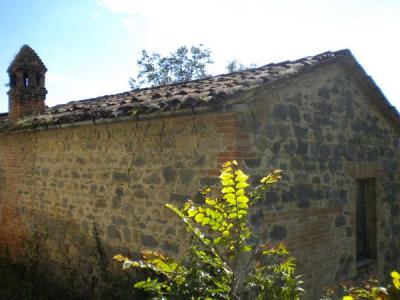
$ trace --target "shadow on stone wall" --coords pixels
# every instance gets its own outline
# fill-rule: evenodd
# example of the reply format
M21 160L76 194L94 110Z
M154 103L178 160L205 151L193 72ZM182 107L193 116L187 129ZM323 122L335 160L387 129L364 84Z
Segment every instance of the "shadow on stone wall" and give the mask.
M61 222L53 223L48 219L47 223L37 221L33 226L30 236L24 239L23 246L18 253L11 253L7 246L3 246L0 250L0 299L20 300L33 299L144 299L142 292L133 289L134 278L142 277L141 271L135 272L122 272L119 266L112 261L112 256L120 250L110 248L102 243L99 234L99 228L93 223L93 235L89 236L80 234L72 224Z

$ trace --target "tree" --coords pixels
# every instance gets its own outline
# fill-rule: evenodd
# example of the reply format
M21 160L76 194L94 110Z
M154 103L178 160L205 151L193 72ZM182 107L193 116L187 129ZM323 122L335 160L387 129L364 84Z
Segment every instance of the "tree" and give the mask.
M162 56L158 53L149 53L145 50L142 50L142 56L137 62L139 70L137 78L130 78L129 82L131 89L137 89L143 87L151 87L185 82L209 76L206 69L208 65L213 63L211 56L211 51L200 44L199 46L192 46L190 49L186 46L182 46L167 56Z
M229 61L226 67L227 72L230 73L242 71L248 69L256 68L258 64L252 63L248 66L246 66L235 59L231 59L233 60Z
M153 271L156 275L135 283L135 288L141 289L149 293L152 299L242 299L243 294L246 290L258 300L298 300L303 293L299 279L295 274L296 266L284 244L280 243L276 247L255 245L250 243L251 231L248 225L248 218L249 208L262 198L265 191L272 185L281 179L281 170L275 170L261 179L259 184L252 189L248 183L249 176L239 169L237 161L224 163L220 177L221 189L214 191L207 187L203 192L204 200L204 205L197 205L188 199L182 209L168 203L166 207L172 210L181 220L192 237L190 244L188 262L177 261L173 259L152 251L144 251L143 259L135 261L121 255L113 256L118 261L123 262L123 269L128 269L132 267L141 268ZM256 254L262 257L262 261L252 261Z

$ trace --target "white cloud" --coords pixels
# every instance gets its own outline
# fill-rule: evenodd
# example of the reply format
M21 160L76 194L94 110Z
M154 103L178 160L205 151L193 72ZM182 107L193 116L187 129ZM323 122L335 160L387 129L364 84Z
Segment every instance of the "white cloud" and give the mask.
M102 17L100 13L101 12L95 11L92 16L92 20L97 20L101 18Z
M350 48L368 72L374 78L391 101L400 108L400 90L396 82L397 72L400 67L400 61L396 58L400 50L400 42L395 38L400 30L400 1L328 0L306 0L302 1L286 0L168 0L97 0L99 4L120 17L123 24L135 39L137 54L142 49L166 54L181 45L204 44L212 50L215 63L211 70L216 73L223 72L227 61L233 57L246 64L254 62L261 64L296 58L330 50L337 50L343 48Z
M89 77L87 73L59 74L51 73L49 72L46 77L46 87L48 91L48 94L46 98L46 104L52 106L72 101L98 97L104 95L119 93L129 90L128 79L130 75L128 65L124 71L122 66L120 71L116 72L109 69L104 73L110 72L114 76L104 76L103 72L97 72Z
M49 71L46 75L46 82L50 84L67 83L78 83L80 82L66 75L50 72Z
M138 26L137 22L134 18L124 17L121 19L123 24L126 28L132 32L134 32L138 31Z

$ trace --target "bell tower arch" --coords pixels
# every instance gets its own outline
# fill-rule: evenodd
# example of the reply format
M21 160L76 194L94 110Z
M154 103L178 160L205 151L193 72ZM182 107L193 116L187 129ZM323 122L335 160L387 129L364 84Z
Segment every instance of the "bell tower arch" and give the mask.
M40 58L30 46L24 44L10 65L7 71L9 75L9 89L8 93L9 99L9 113L8 117L9 121L13 123L22 117L42 113L45 109L45 100L47 92L45 85L45 74L47 69Z

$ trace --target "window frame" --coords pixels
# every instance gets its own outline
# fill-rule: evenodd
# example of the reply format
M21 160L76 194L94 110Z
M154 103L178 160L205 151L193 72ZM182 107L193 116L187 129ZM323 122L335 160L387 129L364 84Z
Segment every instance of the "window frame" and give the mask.
M376 260L377 256L377 228L376 183L376 177L370 177L368 178L361 178L356 180L357 184L356 201L356 260L358 269Z

